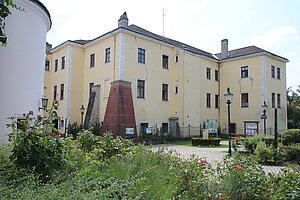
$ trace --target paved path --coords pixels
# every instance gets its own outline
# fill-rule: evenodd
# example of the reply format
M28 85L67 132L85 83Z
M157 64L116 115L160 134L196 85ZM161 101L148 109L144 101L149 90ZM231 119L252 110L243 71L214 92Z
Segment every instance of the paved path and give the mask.
M193 154L199 157L200 158L206 158L207 163L208 161L214 168L216 165L216 163L222 161L223 159L226 155L228 151L228 148L203 148L180 145L162 144L164 145L154 145L152 148L156 149L162 147L164 147L170 150L177 152L181 156L184 158L188 158ZM283 168L284 167L274 166L263 166L264 171L268 173L279 173L281 168Z

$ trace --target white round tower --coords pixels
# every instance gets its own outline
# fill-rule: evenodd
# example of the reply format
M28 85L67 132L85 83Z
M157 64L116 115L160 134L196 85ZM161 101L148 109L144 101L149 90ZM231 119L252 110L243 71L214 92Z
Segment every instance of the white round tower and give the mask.
M43 85L45 61L46 35L51 27L51 17L46 7L39 0L14 0L13 2L25 10L23 12L10 7L12 14L5 18L5 33L7 37L7 47L0 46L0 70L1 68L0 78L0 142L6 140L4 136L10 132L10 130L6 128L6 124L11 122L6 117L14 116L18 117L20 114L28 112L28 110L32 110L35 114L39 114L39 107L41 107L41 100L43 93Z

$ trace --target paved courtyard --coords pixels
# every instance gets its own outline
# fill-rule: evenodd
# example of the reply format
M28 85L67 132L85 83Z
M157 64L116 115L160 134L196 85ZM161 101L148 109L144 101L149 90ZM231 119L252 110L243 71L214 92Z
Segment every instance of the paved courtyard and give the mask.
M182 145L163 144L161 145L154 145L152 148L156 149L162 147L164 147L168 149L176 152L183 158L188 158L193 154L201 158L205 158L207 162L209 162L214 168L216 165L216 163L222 161L225 156L226 156L228 149L229 148L202 148L186 146ZM268 173L279 173L281 168L283 168L284 167L276 166L263 166L263 169ZM226 143L226 141L222 141L222 143Z

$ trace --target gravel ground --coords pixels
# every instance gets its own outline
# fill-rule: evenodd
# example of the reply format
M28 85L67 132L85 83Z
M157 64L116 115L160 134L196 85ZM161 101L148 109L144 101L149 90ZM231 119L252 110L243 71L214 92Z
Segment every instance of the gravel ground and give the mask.
M214 168L216 165L216 163L222 161L223 159L226 155L228 151L228 148L202 148L186 146L182 145L163 144L161 145L155 145L151 148L156 149L163 147L176 152L183 158L188 158L193 154L198 157L201 158L205 158L207 162L209 162ZM268 173L279 173L281 169L285 167L275 166L263 166L264 171ZM226 141L222 141L222 143L226 143Z

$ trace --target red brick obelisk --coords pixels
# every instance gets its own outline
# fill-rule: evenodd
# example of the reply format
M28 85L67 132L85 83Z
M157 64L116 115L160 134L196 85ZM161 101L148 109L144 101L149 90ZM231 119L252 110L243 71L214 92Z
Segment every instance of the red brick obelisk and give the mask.
M136 124L134 110L133 101L132 96L131 83L126 81L119 80L111 83L111 86L109 95L106 109L102 128L102 132L107 131L112 131L114 135L119 135L123 137L131 138L136 137Z

